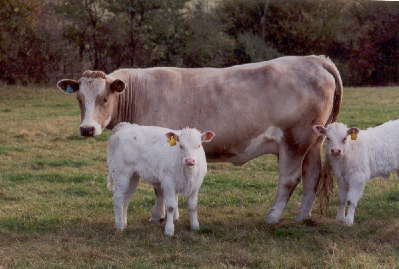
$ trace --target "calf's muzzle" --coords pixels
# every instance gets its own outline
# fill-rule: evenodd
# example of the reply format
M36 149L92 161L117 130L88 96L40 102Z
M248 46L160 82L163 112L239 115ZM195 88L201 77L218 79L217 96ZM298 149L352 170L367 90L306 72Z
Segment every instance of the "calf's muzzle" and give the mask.
M331 149L331 154L336 156L340 156L342 152L341 149Z
M190 166L191 166L195 165L195 159L191 158L188 158L184 159L184 164Z

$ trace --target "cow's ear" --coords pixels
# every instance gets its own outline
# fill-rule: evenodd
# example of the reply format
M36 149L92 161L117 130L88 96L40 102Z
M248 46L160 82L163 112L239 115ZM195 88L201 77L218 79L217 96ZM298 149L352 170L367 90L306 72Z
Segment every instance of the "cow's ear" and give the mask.
M112 82L110 87L112 91L116 91L116 92L120 93L124 91L126 86L125 82L119 79L117 79Z
M317 125L313 126L314 131L320 136L325 136L326 134L326 130L328 130L324 127L320 125Z
M75 81L76 80L65 79L63 80L62 80L57 83L57 87L61 90L67 93L73 93L79 90L79 82Z
M210 142L214 137L215 135L216 134L210 131L206 132L201 134L201 138L202 142Z

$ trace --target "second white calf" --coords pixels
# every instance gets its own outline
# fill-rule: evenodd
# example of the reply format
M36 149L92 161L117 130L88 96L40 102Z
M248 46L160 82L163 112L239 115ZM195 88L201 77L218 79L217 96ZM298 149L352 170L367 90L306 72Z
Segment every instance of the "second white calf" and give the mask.
M388 122L374 128L370 128L366 130L361 130L355 127L347 128L343 123L334 123L326 127L318 125L313 127L316 133L321 136L326 136L326 151L337 179L339 190L339 207L336 219L339 221L344 221L346 225L352 225L354 221L354 215L357 204L363 193L366 183L372 178L380 176L387 178L394 170L398 175L399 169L399 120ZM345 218L345 211L346 205L348 208L347 213Z

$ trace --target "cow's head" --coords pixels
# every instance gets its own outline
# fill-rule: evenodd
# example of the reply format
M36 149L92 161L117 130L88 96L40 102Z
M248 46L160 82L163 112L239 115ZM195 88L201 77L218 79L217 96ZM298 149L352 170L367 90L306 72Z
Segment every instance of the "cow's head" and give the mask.
M344 154L347 147L349 146L351 138L350 136L354 134L358 134L360 131L360 129L355 127L349 128L345 125L341 123L333 123L326 128L320 125L313 126L314 131L320 136L326 136L326 140L327 154L338 157Z
M196 165L201 154L206 155L202 147L202 143L211 141L215 135L214 133L209 131L201 134L197 129L184 128L180 133L173 132L169 132L165 134L165 135L169 141L172 141L172 135L173 139L177 141L177 145L179 149L182 154L182 160L183 164L188 166L192 166Z
M81 123L79 129L81 136L95 136L100 135L114 117L116 117L117 95L125 90L126 85L122 80L113 78L100 71L85 71L81 79L78 81L67 79L62 80L57 83L58 88L67 93L72 93L76 92L81 112Z

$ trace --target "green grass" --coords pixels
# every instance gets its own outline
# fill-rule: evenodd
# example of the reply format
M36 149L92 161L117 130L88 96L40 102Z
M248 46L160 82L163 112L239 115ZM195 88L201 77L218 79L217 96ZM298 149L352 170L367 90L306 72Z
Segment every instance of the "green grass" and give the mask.
M303 188L299 185L288 203L279 225L268 225L263 221L276 196L278 173L276 156L263 156L240 167L221 163L211 163L199 195L199 218L201 230L197 232L190 231L188 210L183 197L179 197L180 219L176 226L175 236L169 238L164 235L164 226L148 223L155 200L152 187L141 181L129 205L127 230L121 233L114 230L114 219L112 193L107 189L106 143L109 131L94 139L86 139L78 135L80 115L75 95L65 94L55 89L15 87L2 87L0 91L0 218L0 268L310 268L399 268L399 183L395 175L387 182L378 178L369 182L355 214L355 226L345 227L334 221L337 209L336 184L329 215L321 217L315 207L312 219L299 224L293 220L299 207ZM381 88L346 88L339 120L350 126L356 126L362 129L399 118L399 87Z

